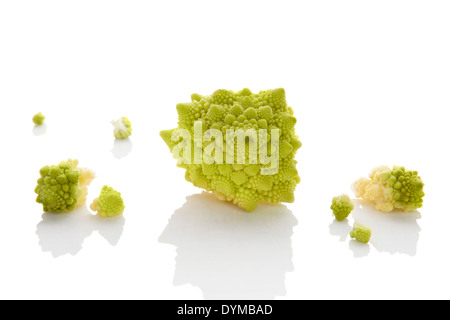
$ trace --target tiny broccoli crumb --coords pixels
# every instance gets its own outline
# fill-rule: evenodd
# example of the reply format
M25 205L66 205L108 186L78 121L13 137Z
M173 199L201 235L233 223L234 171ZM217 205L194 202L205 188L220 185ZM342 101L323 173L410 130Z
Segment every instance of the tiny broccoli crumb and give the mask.
M44 123L45 117L40 111L39 113L35 114L32 119L33 121L36 126L40 126Z
M355 223L351 232L350 231L350 236L351 238L363 243L367 243L370 241L372 232L371 233L371 229L359 223L355 222Z
M353 203L348 195L343 194L343 195L335 197L332 200L332 204L330 208L331 208L335 217L337 221L342 221L347 218L354 208L354 204Z

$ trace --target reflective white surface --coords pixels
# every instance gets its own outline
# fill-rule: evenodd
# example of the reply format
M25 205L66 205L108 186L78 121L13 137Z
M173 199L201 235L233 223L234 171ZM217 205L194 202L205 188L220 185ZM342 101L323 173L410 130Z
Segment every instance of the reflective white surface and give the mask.
M114 156L118 159L120 159L127 156L132 150L132 142L130 138L126 138L128 139L116 139L115 138L113 147L111 151Z
M358 199L352 199L355 204L355 208L351 214L350 218L340 222L334 219L330 226L330 234L339 237L340 241L344 242L350 239L350 232L354 223L350 224L349 219L370 227L372 234L370 244L362 244L353 239L349 241L349 247L353 252L355 257L368 256L371 246L380 252L386 252L392 254L398 253L412 256L416 255L418 241L421 229L417 220L421 218L419 211L405 213L400 211L396 211L387 214L379 212L370 204Z
M178 1L172 2L56 1L0 1L0 80L1 140L0 298L75 299L214 299L218 298L317 299L450 299L449 207L450 155L448 146L450 109L450 41L450 4L446 1ZM208 94L219 88L238 90L246 87L254 91L283 87L298 120L297 131L303 144L297 155L300 179L294 204L261 207L251 214L217 200L189 184L159 135L159 130L177 127L176 103L189 101L191 93ZM419 172L425 184L424 206L418 212L385 214L375 211L371 205L357 200L354 212L345 222L334 222L330 207L332 197L346 192L353 198L349 185L378 165L402 165ZM44 214L33 193L41 166L57 163L68 158L80 159L80 166L94 170L97 178L90 184L87 205L66 215ZM101 220L88 207L105 184L122 192L126 207L123 217ZM115 141L110 121L126 115L133 123L133 135L124 141ZM355 220L372 228L372 240L366 245L351 240L348 234ZM46 116L44 127L35 127L30 118L39 111Z
M54 258L66 254L75 255L81 251L84 240L88 237L95 231L99 233L107 242L114 246L118 243L124 227L125 219L123 216L115 217L108 219L103 219L90 213L85 206L70 213L60 214L44 213L41 220L36 227L36 233L39 239L39 244L43 252L50 252Z
M188 197L186 203L172 215L168 225L159 238L160 242L176 246L176 266L174 280L176 286L190 284L201 289L204 299L273 299L277 296L286 296L285 279L285 274L294 270L292 258L292 247L291 238L294 226L298 223L291 211L284 206L261 206L252 214L245 214L234 206L220 201L210 194L202 193Z

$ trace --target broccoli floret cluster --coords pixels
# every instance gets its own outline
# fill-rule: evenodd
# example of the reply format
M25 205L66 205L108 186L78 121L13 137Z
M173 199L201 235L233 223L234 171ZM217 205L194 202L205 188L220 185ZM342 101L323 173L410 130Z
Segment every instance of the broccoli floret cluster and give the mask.
M237 146L234 140L228 144L224 140L222 151L215 151L223 154L223 160L230 156L236 158L233 165L227 162L211 164L206 155L202 159L203 163L178 163L178 166L186 170L185 178L195 186L212 192L220 199L231 202L248 211L252 211L263 201L271 203L294 202L294 191L300 180L296 166L295 155L301 144L294 128L297 121L292 108L287 105L284 89L275 89L253 93L247 88L237 92L226 90L217 90L212 95L204 96L193 94L189 103L181 103L177 105L178 117L178 129L185 129L191 133L191 141L195 148L201 148L204 153L212 142L204 142L200 144L195 144L194 137L194 127L196 122L202 121L202 134L211 128L222 132L223 137L227 137L227 130L245 130L253 129L257 133L261 129L267 129L267 138L266 145L269 156L277 155L279 160L278 171L268 175L271 164L250 163L248 154L230 154L230 150L236 150ZM178 143L171 140L176 129L161 131L161 136L172 152ZM270 142L272 137L271 129L279 129L279 148L273 151ZM230 148L231 143L235 145Z
M40 126L44 123L45 117L40 111L39 113L35 114L32 119L33 121L36 126Z
M115 138L118 139L125 139L129 137L132 133L132 128L130 120L126 117L122 117L117 120L115 120L111 122L114 127L114 129L113 133Z
M357 222L355 222L352 230L350 233L351 238L363 243L367 243L370 241L372 233L370 228L367 227Z
M42 204L44 212L54 212L58 213L70 211L81 206L86 202L87 192L87 187L94 178L94 174L90 171L86 169L78 168L78 161L69 159L56 165L46 166L40 169L40 177L37 182L38 184L34 191L38 195L36 201Z
M120 192L118 192L111 187L104 185L99 196L99 197L94 200L90 207L93 211L97 213L100 217L111 217L120 215L124 212L125 206Z
M425 194L423 190L424 184L419 176L417 171L406 170L404 167L396 166L392 168L385 166L374 168L369 177L371 179L363 178L356 181L353 185L353 189L357 197L362 198L371 202L375 203L376 209L385 212L390 212L397 209L407 212L415 210L422 207L423 202L423 198Z
M342 221L346 219L350 214L354 208L354 205L349 196L344 194L345 195L338 196L333 198L332 200L332 204L330 208L331 208L335 217L337 221Z

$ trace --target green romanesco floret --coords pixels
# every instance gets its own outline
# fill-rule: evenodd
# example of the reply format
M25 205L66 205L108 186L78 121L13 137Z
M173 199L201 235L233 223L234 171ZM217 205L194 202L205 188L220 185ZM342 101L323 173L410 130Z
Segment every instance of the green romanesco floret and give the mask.
M132 128L130 120L126 117L121 117L120 119L112 121L114 128L113 134L116 139L125 139L129 137L132 133Z
M125 207L121 194L121 193L108 186L104 185L99 196L99 197L94 200L90 207L94 211L101 217L111 217L121 215L123 214Z
M347 218L354 208L354 205L349 196L344 194L345 195L338 196L333 198L331 208L336 219L336 220L341 221L345 220Z
M42 125L44 123L45 117L40 111L39 113L35 114L32 119L35 125L38 126Z
M42 204L44 212L54 212L58 213L71 211L75 208L82 206L86 201L87 193L87 187L94 178L94 173L86 169L78 168L78 161L69 159L56 165L45 166L40 169L40 177L37 182L38 184L34 192L38 194L36 201Z
M296 166L295 154L302 144L295 132L296 119L293 110L286 102L285 90L281 88L253 93L246 88L240 91L216 90L213 94L206 96L192 93L191 102L177 104L178 120L178 128L161 132L160 134L178 162L178 166L186 170L185 178L195 186L214 193L219 199L231 202L248 211L252 211L262 202L276 204L282 202L293 202L295 189L300 180ZM239 147L239 136L243 132L244 136ZM259 151L251 153L251 149Z
M357 222L355 222L352 230L350 233L351 238L363 243L367 243L370 241L372 233L371 229Z
M370 174L369 179L365 178L361 178L354 183L353 187L356 197L362 198L374 203L377 209L383 212L390 212L397 209L407 212L415 210L422 207L424 194L423 188L424 184L419 176L417 171L411 171L399 166L394 166L392 169L384 165L373 170Z

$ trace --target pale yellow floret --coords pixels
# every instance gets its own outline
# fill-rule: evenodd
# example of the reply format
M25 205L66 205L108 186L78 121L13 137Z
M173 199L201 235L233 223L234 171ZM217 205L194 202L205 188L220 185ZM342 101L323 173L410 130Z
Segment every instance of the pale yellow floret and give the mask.
M370 184L370 180L364 177L358 180L352 185L352 189L355 194L356 197L361 198L364 196L366 187Z
M67 160L67 162L77 169L80 174L78 188L78 200L75 205L75 208L78 208L84 205L87 199L88 192L87 188L95 177L95 173L85 168L78 168L79 161L75 159L71 159Z
M377 210L384 212L391 212L394 208L391 193L387 192L388 190L386 189L380 176L383 173L392 170L387 166L381 166L372 170L369 175L370 179L364 178L359 179L353 184L352 188L355 193L356 197L365 199L374 203Z
M93 172L83 168L80 168L80 173L81 173L79 185L79 198L75 207L77 208L80 207L84 205L87 199L88 191L87 187L92 181L95 177L95 175Z
M407 170L403 167L395 166L392 169L387 166L381 166L371 171L369 178L362 178L358 180L353 184L352 188L355 193L356 197L362 198L375 204L375 208L383 212L390 212L395 209L399 209L407 212L422 207L422 199L424 195L423 188L424 184L418 175L416 171Z

